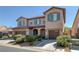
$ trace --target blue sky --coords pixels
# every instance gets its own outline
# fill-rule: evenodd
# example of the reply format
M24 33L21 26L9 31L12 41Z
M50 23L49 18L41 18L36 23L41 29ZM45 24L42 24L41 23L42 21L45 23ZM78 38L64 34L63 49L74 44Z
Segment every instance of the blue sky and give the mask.
M52 7L50 6L0 6L0 25L5 25L9 27L16 27L17 26L16 23L16 19L21 16L28 18L36 16L40 16L43 15L43 12ZM78 7L79 6L57 6L59 7L66 8L66 26L71 27L72 27L73 22L77 13Z

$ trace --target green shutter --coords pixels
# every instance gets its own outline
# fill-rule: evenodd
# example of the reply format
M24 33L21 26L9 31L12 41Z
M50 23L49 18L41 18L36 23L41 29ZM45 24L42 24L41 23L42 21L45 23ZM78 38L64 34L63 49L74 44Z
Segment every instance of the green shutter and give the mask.
M39 24L41 24L41 20L39 18Z
M53 13L52 15L51 13L51 21L53 21L54 17Z
M50 14L48 14L48 18L47 18L49 22L50 20Z
M57 13L57 20L60 20L60 13Z
M49 14L49 21L53 21L53 14Z

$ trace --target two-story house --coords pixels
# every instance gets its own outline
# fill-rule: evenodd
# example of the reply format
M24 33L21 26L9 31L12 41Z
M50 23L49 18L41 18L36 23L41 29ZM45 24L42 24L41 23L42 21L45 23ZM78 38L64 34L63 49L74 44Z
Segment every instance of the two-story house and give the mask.
M21 17L16 20L17 22L17 27L13 28L14 32L14 34L19 34L32 35L36 35L45 36L47 38L51 39L55 38L59 35L62 35L64 30L65 18L65 9L63 8L53 7L49 9L44 12L44 16L41 16L30 18Z

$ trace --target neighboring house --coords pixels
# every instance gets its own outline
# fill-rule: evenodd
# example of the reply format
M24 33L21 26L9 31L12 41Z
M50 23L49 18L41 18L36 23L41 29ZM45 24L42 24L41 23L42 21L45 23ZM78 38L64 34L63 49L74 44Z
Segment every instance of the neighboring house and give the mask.
M78 8L77 14L73 23L73 25L71 31L71 36L76 36L76 34L79 34L79 10Z
M20 17L16 20L17 22L17 27L13 28L14 32L14 34L19 34L32 35L36 35L45 36L47 38L51 39L55 38L59 35L62 35L64 31L65 15L65 11L66 12L64 8L53 7L49 9L44 12L44 16L40 16L31 18Z
M0 26L0 33L3 34L7 34L11 33L11 35L13 30L12 29L7 27L8 26Z

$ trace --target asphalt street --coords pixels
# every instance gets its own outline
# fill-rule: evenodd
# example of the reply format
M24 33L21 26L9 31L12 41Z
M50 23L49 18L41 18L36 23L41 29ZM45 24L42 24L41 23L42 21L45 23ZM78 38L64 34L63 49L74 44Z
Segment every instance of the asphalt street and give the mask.
M36 52L31 50L22 49L11 47L4 46L0 46L0 52Z

